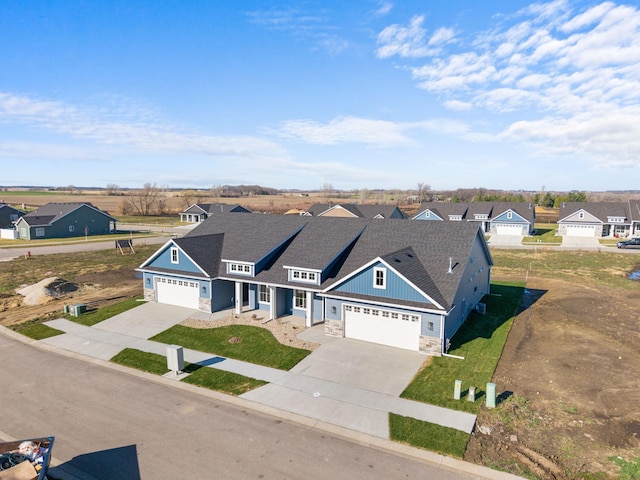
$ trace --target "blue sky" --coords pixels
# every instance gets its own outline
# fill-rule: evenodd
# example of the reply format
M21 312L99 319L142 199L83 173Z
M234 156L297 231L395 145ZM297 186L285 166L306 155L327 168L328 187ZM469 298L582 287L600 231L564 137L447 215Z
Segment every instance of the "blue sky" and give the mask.
M413 189L419 181L437 190L478 187L517 190L613 190L640 189L640 2L556 1L535 3L517 0L429 1L193 1L2 0L0 10L0 185L106 186L139 187L148 182L170 187L205 188L221 184L257 184L277 188L319 189L327 183L338 189Z

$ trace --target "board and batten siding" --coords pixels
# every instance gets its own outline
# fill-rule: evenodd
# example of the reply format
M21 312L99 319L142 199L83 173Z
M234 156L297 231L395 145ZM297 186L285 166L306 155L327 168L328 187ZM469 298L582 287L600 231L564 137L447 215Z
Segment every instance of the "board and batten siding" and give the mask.
M391 269L381 262L377 262L359 273L334 289L335 291L353 293L390 299L407 301L424 302L426 307L431 305L426 298ZM386 288L374 288L374 268L384 268L386 271Z
M178 263L171 263L171 250L178 247L174 245L169 245L147 266L153 268L153 267L179 271L193 273L202 273L198 266L187 257L179 247L178 249Z

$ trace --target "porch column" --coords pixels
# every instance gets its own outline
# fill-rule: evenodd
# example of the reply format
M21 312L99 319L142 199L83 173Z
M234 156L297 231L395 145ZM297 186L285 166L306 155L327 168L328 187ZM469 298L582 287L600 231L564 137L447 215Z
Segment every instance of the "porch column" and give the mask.
M306 295L306 306L305 323L306 327L311 327L313 322L312 318L313 306L313 292L307 290Z
M269 315L269 319L272 320L276 319L277 315L277 304L276 287L268 286L269 296L270 300Z
M235 313L237 314L241 314L242 312L243 300L243 283L241 282L235 282Z

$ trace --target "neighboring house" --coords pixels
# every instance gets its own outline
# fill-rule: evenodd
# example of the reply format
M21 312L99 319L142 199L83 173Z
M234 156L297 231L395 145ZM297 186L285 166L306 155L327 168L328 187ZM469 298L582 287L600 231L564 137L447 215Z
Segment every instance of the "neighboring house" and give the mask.
M467 222L438 224L393 220L353 219L284 215L241 215L219 214L202 223L182 238L171 239L137 269L142 275L145 300L182 306L206 312L215 312L231 308L237 313L247 310L261 310L268 319L291 315L303 317L307 326L323 322L326 335L352 338L437 355L446 352L449 341L470 313L489 291L490 271L493 264L486 241L478 226Z
M16 221L22 216L26 213L17 209L5 203L0 203L0 229L13 229Z
M184 211L180 213L180 221L184 222L195 223L203 222L213 214L222 212L227 213L236 213L240 212L245 213L251 213L249 210L239 205L221 204L193 204Z
M629 204L631 219L631 235L635 237L640 237L640 200L630 200Z
M406 215L395 205L367 204L314 204L304 215L312 216L335 217L390 219L405 219Z
M71 237L106 234L116 230L116 219L88 203L49 203L21 217L16 223L16 229L21 239L29 240L38 239Z
M462 203L440 202L422 203L417 213L412 219L417 220L453 221L466 222L477 222L484 233L491 234L528 236L533 234L535 221L535 209L533 204L522 202L480 202Z
M599 238L604 237L626 237L640 230L640 218L637 200L628 202L564 202L560 208L558 224L558 236L589 237ZM632 212L636 213L635 222L632 216Z

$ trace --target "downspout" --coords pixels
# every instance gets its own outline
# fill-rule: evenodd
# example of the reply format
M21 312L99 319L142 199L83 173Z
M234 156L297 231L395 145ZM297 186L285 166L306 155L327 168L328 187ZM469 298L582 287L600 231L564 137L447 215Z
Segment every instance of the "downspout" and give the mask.
M446 353L445 348L444 326L444 321L445 315L441 315L441 332L440 336L441 340L442 356L446 357L459 359L463 360L466 358L461 356L453 355ZM451 311L455 310L455 305L454 307Z

